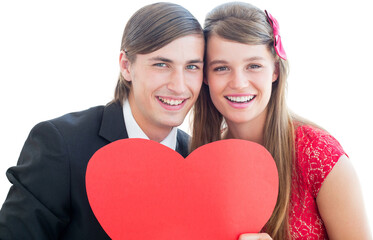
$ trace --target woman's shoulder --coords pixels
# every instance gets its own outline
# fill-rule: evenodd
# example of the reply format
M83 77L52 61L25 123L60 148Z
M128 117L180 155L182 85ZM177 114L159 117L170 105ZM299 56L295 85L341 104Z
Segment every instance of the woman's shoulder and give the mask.
M331 135L327 132L327 131L315 125L308 123L306 123L294 122L296 136L302 135L306 136L310 138L315 138L319 136Z
M317 126L309 124L295 124L295 143L298 151L304 149L309 148L309 150L328 152L335 150L342 151L343 150L339 142L329 133L325 130Z
M298 174L302 175L306 180L307 184L312 190L314 196L316 196L322 184L322 183L338 161L341 156L346 154L338 141L328 132L316 126L309 124L295 124L295 151L296 157L295 164Z

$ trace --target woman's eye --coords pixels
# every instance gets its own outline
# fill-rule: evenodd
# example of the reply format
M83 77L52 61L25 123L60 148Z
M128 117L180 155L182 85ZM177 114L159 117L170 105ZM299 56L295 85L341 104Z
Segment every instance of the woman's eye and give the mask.
M247 67L250 69L257 69L261 68L261 66L257 64L251 64Z
M224 71L228 70L228 67L224 66L219 66L221 67L217 67L213 69L213 71L220 72L220 71Z

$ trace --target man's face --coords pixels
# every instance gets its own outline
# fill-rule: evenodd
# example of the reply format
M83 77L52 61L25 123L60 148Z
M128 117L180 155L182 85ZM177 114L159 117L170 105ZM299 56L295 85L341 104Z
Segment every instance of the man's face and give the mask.
M128 98L134 118L145 133L150 139L157 140L161 140L168 134L172 127L178 126L183 122L185 117L195 102L200 90L203 78L203 70L204 40L202 36L196 35L189 35L175 40L158 50L148 54L136 54L136 60L132 63L128 62L127 73L123 74L125 79L132 82L132 87Z

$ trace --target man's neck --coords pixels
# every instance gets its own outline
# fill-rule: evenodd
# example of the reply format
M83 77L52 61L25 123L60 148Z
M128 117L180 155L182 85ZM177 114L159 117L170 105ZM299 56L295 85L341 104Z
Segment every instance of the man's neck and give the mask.
M147 121L139 120L132 112L130 105L130 101L128 99L124 101L123 108L124 117L128 135L131 138L141 138L148 139L159 142L173 149L175 149L176 144L176 140L177 130L176 128L162 126L158 126L154 124L142 124Z
M164 129L158 128L160 129L153 129L155 128L150 129L146 129L139 125L140 127L143 131L148 137L149 139L154 141L159 142L163 141L170 133L172 129L173 128Z

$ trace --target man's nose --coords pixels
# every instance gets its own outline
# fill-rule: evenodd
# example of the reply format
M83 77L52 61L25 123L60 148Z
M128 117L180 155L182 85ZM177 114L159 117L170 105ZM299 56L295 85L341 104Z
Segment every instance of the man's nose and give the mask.
M181 94L185 92L186 90L185 76L185 72L179 68L172 73L171 78L167 86L169 90L170 90L176 94Z

